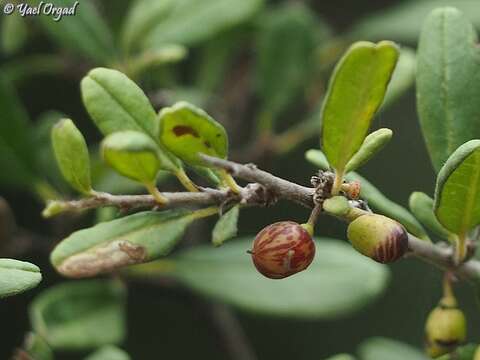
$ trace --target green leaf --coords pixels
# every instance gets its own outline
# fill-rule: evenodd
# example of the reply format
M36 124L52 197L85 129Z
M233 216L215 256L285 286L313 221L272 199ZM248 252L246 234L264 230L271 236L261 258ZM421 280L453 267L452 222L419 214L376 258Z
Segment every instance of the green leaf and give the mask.
M469 344L457 348L457 349L450 354L447 354L437 358L437 360L476 360L475 356L478 345L476 344Z
M160 130L160 141L167 149L182 160L189 164L196 166L202 166L203 162L197 154L202 153L221 158L226 158L228 151L228 137L226 132L222 125L209 116L206 112L186 102L179 102L172 106L162 109L159 114Z
M257 82L257 88L262 101L262 111L268 113L270 117L274 118L293 102L306 85L309 76L313 71L313 54L319 39L318 29L326 31L325 27L320 27L314 13L307 7L301 3L287 3L266 12L261 18L259 33L257 40L257 51L258 55L255 78Z
M167 43L177 43L188 46L195 45L221 32L245 22L253 16L260 9L264 2L263 0L244 0L240 2L233 0L204 0L200 2L196 0L177 0L174 7L166 18L161 21L157 22L156 26L147 33L143 34L143 38L142 45L147 48L153 48L161 46Z
M126 52L130 52L133 50L138 49L145 35L150 33L155 27L169 15L174 6L175 2L172 0L165 0L161 1L155 0L140 0L134 2L130 9L129 9L124 22L121 36L122 46Z
M126 320L125 316L126 300L126 290L120 282L107 280L89 280L64 283L50 288L41 293L32 303L29 310L32 327L37 333L43 337L54 350L78 350L94 348L109 344L114 344L122 342L126 334Z
M339 354L332 357L330 357L327 359L325 360L354 360L356 359L352 356L348 354Z
M322 151L314 149L310 149L305 153L305 157L308 161L322 170L329 170L330 168L328 161L326 157Z
M314 261L307 270L289 278L276 281L264 277L258 273L253 265L250 255L246 254L246 250L251 248L252 239L245 239L231 242L219 248L208 246L199 246L182 253L173 261L171 274L195 291L209 298L229 304L247 311L267 315L288 318L311 319L331 319L350 314L357 311L380 296L389 281L389 269L357 255L350 246L337 240L321 239L317 243L317 253ZM138 267L137 274L143 266L149 275L158 271L162 273L165 269L165 263L159 262Z
M399 55L398 47L393 43L388 41L383 41L376 44L365 42L357 42L350 47L337 65L330 80L329 87L322 107L322 148L330 164L341 174L344 170L345 166L350 159L358 150L363 142L375 113L383 101L387 88Z
M415 83L416 73L416 66L417 60L415 51L409 48L402 47L400 51L400 55L396 66L389 84L387 90L381 109L385 109L392 104L411 88L412 88Z
M3 172L0 178L0 184L13 187L30 187L36 179L34 152L31 147L32 143L29 120L26 111L20 102L10 82L0 75L0 168L9 170Z
M54 354L49 346L43 338L37 334L33 332L29 332L26 336L22 349L24 351L33 359L38 360L54 360Z
M0 45L1 51L7 55L11 55L14 54L23 47L26 41L28 34L28 30L26 24L26 19L16 12L8 16L4 16L1 23L0 32Z
M354 154L348 162L345 167L345 172L349 172L357 169L362 166L366 163L373 157L390 141L393 134L392 130L386 128L382 128L373 132L366 137L358 151Z
M130 358L128 354L121 349L117 347L113 346L109 345L111 346L105 346L101 348L92 354L88 356L85 360L130 360Z
M428 360L428 357L418 350L406 344L397 341L379 337L375 337L367 340L360 345L358 352L362 360L407 360Z
M412 214L404 207L390 200L365 178L354 172L350 172L346 177L348 181L359 181L361 184L361 198L368 201L368 205L380 213L396 220L402 224L409 232L418 237L426 240L429 239L424 228Z
M82 277L93 276L99 273L109 272L115 269L132 264L146 262L159 257L167 255L179 241L187 226L196 218L194 212L187 210L172 210L162 212L150 211L138 213L108 222L101 223L89 228L75 232L58 244L53 251L50 258L53 265L63 276L74 277Z
M448 159L438 174L434 200L434 211L440 223L448 230L459 235L463 235L468 231L480 223L480 140L471 140L458 148Z
M480 105L474 100L480 98L480 50L477 45L478 39L475 30L472 25L462 13L453 8L441 8L433 11L426 20L421 34L418 51L417 78L417 106L422 130L433 165L437 172L456 148L470 139L480 138Z
M214 246L221 246L225 241L230 239L236 236L238 231L237 225L239 216L240 207L237 205L221 216L217 222L213 230L212 235L212 242Z
M451 234L442 226L436 217L434 213L433 208L434 200L426 194L422 192L414 192L410 195L409 202L409 207L414 216L424 225L438 236L443 239L447 239L451 238Z
M480 26L480 15L477 2L470 0L412 0L400 2L396 6L392 6L367 16L356 24L352 28L348 35L355 39L367 39L372 41L379 40L386 38L405 43L415 44L418 40L424 18L434 9L444 6L454 6L464 12L470 20L478 27Z
M54 41L62 48L69 49L80 55L84 56L94 61L98 64L106 64L111 62L115 59L116 55L113 38L110 30L98 13L92 3L88 1L84 1L76 4L75 15L56 22L52 16L38 16L36 17L50 38ZM55 0L50 2L59 7L65 7L72 8L76 2L73 0Z
M156 180L157 174L161 166L160 162L157 155L158 147L156 143L148 136L143 133L135 131L124 131L111 134L104 139L102 143L102 156L105 161L120 174L134 180L144 183L153 184Z
M82 96L83 102L89 114L97 126L104 135L108 135L114 132L129 130L140 131L145 133L157 142L157 116L152 106L143 91L131 80L127 76L120 72L115 70L103 68L97 68L90 71L87 76L82 79L81 86ZM159 151L158 155L164 167L172 171L178 170L178 161L164 151Z
M131 80L124 74L116 70L104 68L95 68L88 73L81 81L81 89L83 102L89 114L92 118L97 126L104 135L108 135L114 132L128 130L142 131L154 138L157 132L156 123L156 113L143 91Z
M80 131L79 131L71 119L63 119L52 128L51 137L52 135L52 143L57 163L64 177L71 186L79 192L87 195L92 193L90 173L90 164L88 148L84 138Z
M0 258L0 298L2 298L15 295L31 289L37 286L41 280L42 276L38 267L30 263L12 259Z

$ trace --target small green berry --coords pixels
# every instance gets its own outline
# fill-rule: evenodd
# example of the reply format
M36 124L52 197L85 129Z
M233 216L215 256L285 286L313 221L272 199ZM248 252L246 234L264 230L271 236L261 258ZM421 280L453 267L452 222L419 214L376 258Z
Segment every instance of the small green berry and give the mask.
M450 297L445 297L440 302L438 306L431 311L427 319L425 328L426 336L426 350L429 356L433 358L449 353L466 340L466 320L464 314L457 306L455 299Z
M389 263L395 261L403 256L408 249L408 235L404 227L396 221L384 216L376 214L363 215L352 221L348 227L347 235L353 247L362 254L369 257L378 262L383 263Z

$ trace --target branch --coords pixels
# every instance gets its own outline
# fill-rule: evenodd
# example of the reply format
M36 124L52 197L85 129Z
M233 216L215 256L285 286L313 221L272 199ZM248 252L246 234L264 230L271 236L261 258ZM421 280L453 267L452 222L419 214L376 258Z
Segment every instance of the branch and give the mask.
M316 190L311 187L305 187L275 176L265 171L259 169L253 164L242 165L231 161L216 158L201 154L200 156L207 165L227 170L233 176L251 182L242 189L240 194L235 194L230 191L205 188L200 192L188 192L162 193L168 200L167 206L159 206L151 195L113 195L105 193L97 193L94 197L71 201L52 201L43 213L48 217L64 211L75 211L106 206L114 206L124 210L128 210L140 208L157 208L188 207L192 206L199 207L215 204L220 206L231 203L238 203L249 206L267 206L281 199L292 201L308 208L314 208L313 196ZM480 282L480 262L476 260L470 260L458 266L454 265L452 248L433 244L409 234L409 248L411 254L437 267L454 272L458 277L468 280ZM49 208L57 211L48 212Z
M258 182L271 190L280 198L284 198L312 208L315 207L312 198L314 189L304 187L274 176L264 171L258 169L253 165L242 165L229 161L211 157L205 155L201 155L203 160L208 164L213 166L222 168L228 171L234 176L250 181ZM464 263L459 266L454 266L453 256L453 252L451 247L446 248L420 239L409 233L409 248L412 254L419 258L444 270L450 270L456 273L456 275L464 279L474 281L480 281L480 262L476 260L471 260Z

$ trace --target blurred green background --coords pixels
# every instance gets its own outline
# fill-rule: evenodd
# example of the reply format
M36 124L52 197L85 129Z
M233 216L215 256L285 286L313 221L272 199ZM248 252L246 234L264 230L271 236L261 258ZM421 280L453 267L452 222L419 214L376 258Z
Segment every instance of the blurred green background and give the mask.
M179 62L152 68L137 79L147 93L159 97L159 103L170 103L170 97L180 99L199 89L195 82L199 67L207 63L222 76L208 90L208 101L203 101L201 92L192 94L195 99L225 125L230 135L234 160L249 161L248 155L255 155L254 162L276 174L307 186L315 168L304 160L305 149L318 148L318 135L311 136L286 155L269 154L258 156L266 150L258 147L249 153L244 147L254 139L255 125L262 102L255 90L256 64L258 60L257 29L272 10L286 1L269 1L264 8L241 24L188 47L188 56ZM329 321L305 321L276 319L234 310L258 359L320 359L342 352L354 353L357 346L371 336L384 336L411 344L418 348L423 347L423 328L426 315L436 304L440 295L441 273L432 267L410 258L391 266L392 278L390 286L379 300L352 316ZM193 357L204 359L229 359L224 339L212 315L210 303L182 287L166 281L156 282L128 281L128 338L124 346L134 359L185 359ZM71 116L92 145L100 141L100 134L89 119L81 102L79 82L89 68L101 65L60 45L48 35L35 16L24 19L29 29L25 42L17 51L0 53L0 74L6 74L25 60L37 54L55 55L44 71L28 73L32 65L27 65L16 72L14 84L21 101L33 121L45 112L53 109ZM10 169L1 169L0 174L0 195L5 198L13 210L18 226L25 230L13 246L19 257L41 266L45 280L33 291L0 301L0 359L7 359L21 343L29 325L27 307L30 301L45 288L62 280L49 265L48 254L53 239L57 241L73 230L92 223L93 215L81 218L63 218L59 221L46 221L41 218L42 202L24 187L2 184L2 174ZM374 128L387 127L394 131L394 138L384 151L361 170L364 175L393 200L406 206L411 191L423 191L432 196L435 177L420 131L415 106L415 93L412 87L394 103L375 117ZM411 15L403 17L403 23L396 24L380 13L408 2L399 0L358 0L316 1L290 1L305 4L318 16L319 23L330 28L330 33L320 45L328 45L318 55L333 53L332 47L359 39L368 40L389 39L414 48L416 43L409 34L395 38L395 31L383 33L382 21L407 33L418 30L420 20ZM241 213L239 235L252 235L268 224L280 220L305 221L309 212L298 206L282 202L268 209L255 208ZM132 2L123 0L104 0L92 2L107 23L117 32ZM460 303L469 320L469 341L478 341L480 320L472 289L466 285L460 285L458 294ZM209 242L211 222L193 225L180 247ZM345 239L345 225L331 218L321 218L317 228L318 235ZM286 118L278 128L282 129L307 117L303 101L292 102L281 116ZM480 18L479 0L464 1L437 1L437 5L450 4L473 9L468 16ZM218 50L218 41L232 53L222 72L219 52L208 52L209 46ZM360 22L374 26L365 38L350 31ZM10 255L12 244L0 248L0 257ZM58 359L78 359L78 354L62 354ZM327 61L324 72L327 79L333 65ZM163 188L176 189L175 181L167 181ZM0 122L9 122L2 114L0 108ZM31 152L41 152L42 148L32 147ZM321 99L312 95L314 104ZM425 1L430 7L436 1ZM8 36L21 35L12 31ZM399 9L392 13L399 14L404 10ZM1 23L7 19L2 13Z

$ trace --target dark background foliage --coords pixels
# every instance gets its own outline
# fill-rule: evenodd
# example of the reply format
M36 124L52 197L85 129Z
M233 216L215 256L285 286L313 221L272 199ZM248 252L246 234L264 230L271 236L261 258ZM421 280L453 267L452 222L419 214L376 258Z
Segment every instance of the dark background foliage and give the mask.
M392 282L383 297L355 315L343 319L328 321L298 321L275 319L240 312L236 313L259 359L320 359L339 352L354 352L358 344L369 337L378 335L400 340L418 347L423 346L423 328L426 315L439 299L441 272L414 259L408 259L392 266ZM192 358L225 359L225 345L209 309L209 303L177 285L168 283L153 286L149 283L133 282L129 286L128 316L129 334L125 347L134 359L183 359ZM394 132L393 140L382 153L368 164L362 172L386 194L398 203L406 205L409 194L416 189L432 195L434 180L434 173L421 136L416 113L414 89L412 89L386 111L378 115L373 126L391 128ZM41 237L51 233L51 225L40 217L42 204L28 192L21 189L0 188L0 193L12 207L19 225L39 235L36 246L23 255L23 259L30 260L40 266L44 273L44 280L39 287L27 293L0 301L0 359L7 359L15 347L21 344L24 334L29 328L27 307L32 298L48 286L61 280L48 263L47 251L51 245ZM35 76L21 83L18 92L32 120L46 110L57 109L70 115L92 144L99 140L99 134L89 120L80 100L79 81L90 64L81 62L82 67L59 75ZM402 2L402 0L357 0L313 1L307 2L340 34L359 19L371 13ZM308 211L288 203L281 203L269 209L251 209L241 214L240 235L254 234L264 226L274 221L288 219L302 221L308 216ZM318 139L314 138L285 157L261 159L260 165L284 177L306 185L315 169L303 160L305 149L317 147ZM478 311L470 288L463 284L459 293L459 300L469 319L469 340L477 340L480 335ZM252 122L248 120L250 111L243 112L242 125L228 123L228 116L221 119L227 127L236 131L230 134L233 144L238 148L247 141ZM105 18L116 27L129 1L105 0L98 4ZM345 239L345 225L330 218L322 218L317 228L318 234ZM34 37L22 51L23 56L32 53L59 50L40 32L36 32ZM207 227L203 224L191 229L182 246L209 241ZM183 77L188 77L192 65L199 59L194 48L189 58L181 65ZM247 68L255 56L255 50L251 48L244 51L237 63ZM238 82L247 72L229 74ZM90 220L86 219L74 223L74 227L80 227ZM0 67L12 59L0 56ZM64 354L59 359L74 359L72 355ZM205 234L204 238L199 238L198 233ZM149 89L147 80L144 87Z

